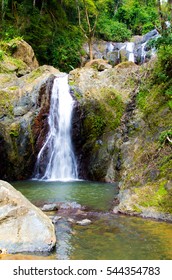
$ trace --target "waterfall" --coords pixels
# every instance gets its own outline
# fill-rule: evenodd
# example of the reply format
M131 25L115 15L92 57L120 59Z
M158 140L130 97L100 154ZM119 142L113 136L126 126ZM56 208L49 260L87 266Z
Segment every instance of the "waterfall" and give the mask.
M127 42L126 49L126 50L128 53L128 61L134 62L135 61L134 56L134 43L132 42Z
M49 118L48 116L49 132L47 138L43 146L38 155L37 160L35 171L35 176L37 179L60 180L70 180L77 179L77 166L72 146L71 137L71 123L73 107L74 102L70 94L68 82L68 75L66 74L64 75L60 75L55 78L52 90L50 107ZM46 162L46 167L43 173L43 175L41 170L45 164Z
M144 63L145 61L146 56L147 52L146 50L145 52L145 47L147 43L147 41L142 44L141 45L141 63Z

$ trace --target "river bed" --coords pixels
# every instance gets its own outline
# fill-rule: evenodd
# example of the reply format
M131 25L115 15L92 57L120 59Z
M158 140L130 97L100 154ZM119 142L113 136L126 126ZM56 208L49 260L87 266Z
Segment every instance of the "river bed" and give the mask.
M134 217L113 214L112 211L113 200L118 191L116 184L110 184L82 181L65 182L51 181L34 181L27 181L13 182L12 185L29 199L36 206L41 207L45 204L50 203L62 203L65 205L72 205L73 209L66 209L59 211L47 213L50 218L60 216L60 218L55 224L57 239L57 245L53 252L47 254L39 254L31 255L27 254L4 255L3 259L44 259L83 260L128 260L147 260L158 259L156 260L172 259L172 224L168 223ZM91 219L91 224L84 226L80 226L75 222L86 218Z

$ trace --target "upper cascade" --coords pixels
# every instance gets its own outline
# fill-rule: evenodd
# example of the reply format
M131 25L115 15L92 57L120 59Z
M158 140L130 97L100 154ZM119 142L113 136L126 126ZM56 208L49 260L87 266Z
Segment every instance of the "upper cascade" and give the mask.
M43 146L38 155L37 160L35 171L35 178L45 180L59 180L63 181L68 180L73 180L78 178L77 167L75 156L73 150L71 138L71 124L73 107L74 101L70 93L68 82L68 74L64 74L57 76L54 80L51 97L50 110L48 120L49 128L49 132L46 140Z
M116 42L95 41L93 45L93 53L94 59L103 59L108 60L108 62L114 66L120 63L125 61L129 61L133 62L137 64L143 64L143 63L148 61L156 52L155 48L151 46L150 41L151 39L156 40L160 35L156 29L155 29L142 36L135 36L132 38L132 42L123 42L125 43L117 42ZM84 45L84 47L86 51L88 56L88 46ZM84 57L83 61L83 65L86 61L88 57L85 57Z

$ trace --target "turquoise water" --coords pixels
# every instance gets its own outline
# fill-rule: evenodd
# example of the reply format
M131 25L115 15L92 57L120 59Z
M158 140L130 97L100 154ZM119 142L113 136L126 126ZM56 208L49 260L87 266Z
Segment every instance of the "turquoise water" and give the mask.
M22 193L34 204L38 205L42 205L46 203L65 202L76 202L82 205L90 208L96 210L108 211L112 204L114 197L117 192L117 188L115 184L110 184L93 182L83 181L71 181L67 182L53 181L38 181L34 180L32 181L20 181L12 183L13 186Z
M109 184L83 181L67 182L54 182L25 181L12 183L15 188L20 191L35 205L40 206L46 203L59 202L76 202L86 207L83 215L87 216L77 215L70 213L56 213L62 216L56 225L57 241L56 249L49 255L42 255L38 258L47 259L71 259L75 260L79 259L83 260L88 259L102 260L131 259L139 260L146 259L172 259L172 224L168 223L149 220L133 217L119 215L115 215L109 211L112 207L114 197L117 192L117 188L115 184ZM88 218L93 222L87 226L80 226L75 223L71 224L67 218L79 219ZM29 258L24 255L14 255L13 258ZM35 255L30 257L32 260L39 257Z

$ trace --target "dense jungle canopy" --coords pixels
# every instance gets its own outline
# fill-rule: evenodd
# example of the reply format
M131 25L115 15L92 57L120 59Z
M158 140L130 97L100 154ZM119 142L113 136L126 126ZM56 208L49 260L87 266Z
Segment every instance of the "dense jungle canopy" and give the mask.
M29 43L33 47L40 64L50 64L64 71L68 71L80 65L80 59L84 52L82 48L83 42L87 41L91 46L93 37L109 41L110 40L116 42L130 40L132 35L142 35L155 28L162 32L165 27L165 22L171 20L172 1L142 0L22 0L1 0L0 19L0 39L7 41L16 37L21 37ZM3 56L2 49L0 55Z

